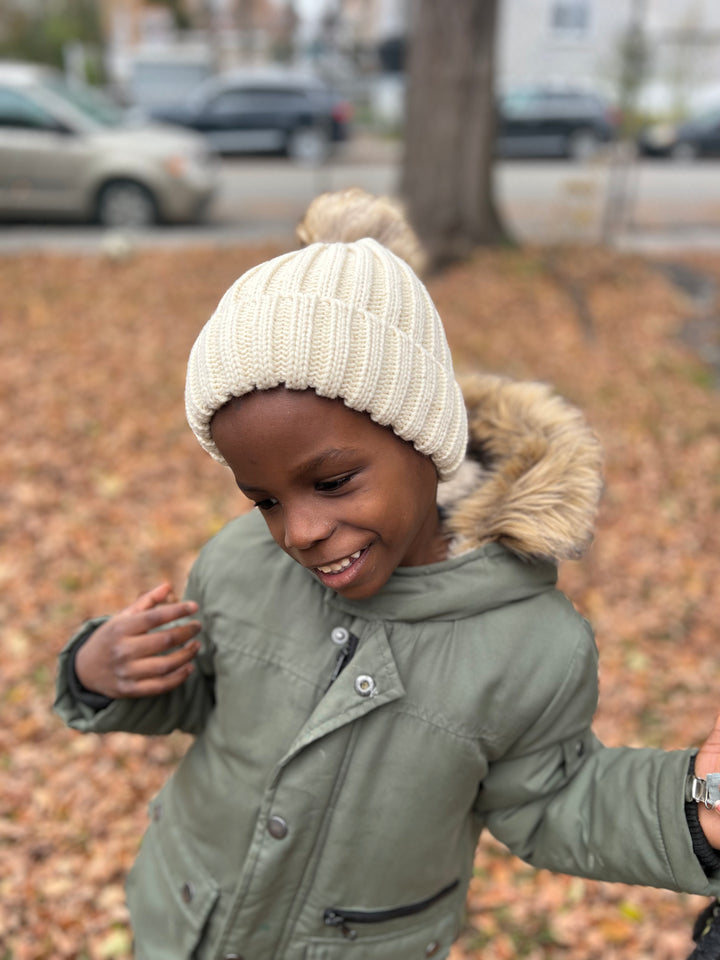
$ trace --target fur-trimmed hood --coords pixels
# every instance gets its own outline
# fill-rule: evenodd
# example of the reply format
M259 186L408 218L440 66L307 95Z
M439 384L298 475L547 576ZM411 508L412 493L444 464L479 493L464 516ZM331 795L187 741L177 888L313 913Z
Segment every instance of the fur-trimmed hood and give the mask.
M599 442L579 410L552 392L545 383L518 382L492 375L477 375L460 380L470 420L467 457L454 479L440 485L438 499L453 539L450 555L457 555L495 541L522 556L557 561L579 557L592 540L594 521L602 489L602 454Z

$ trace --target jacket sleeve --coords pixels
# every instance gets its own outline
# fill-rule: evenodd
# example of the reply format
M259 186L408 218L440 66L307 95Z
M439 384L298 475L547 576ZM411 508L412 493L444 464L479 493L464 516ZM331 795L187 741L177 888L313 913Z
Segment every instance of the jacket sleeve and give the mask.
M666 751L648 748L607 748L592 734L591 723L597 700L596 650L593 642L579 643L560 690L528 729L491 765L478 796L477 809L490 831L514 853L536 867L601 880L658 887L702 895L720 894L720 871L707 876L695 855L685 814L684 787L693 751Z
M214 673L212 644L204 628L198 636L202 647L195 659L195 669L181 686L166 694L154 697L116 699L99 708L92 706L78 695L77 684L72 682L73 652L106 618L97 618L88 621L75 633L60 653L57 674L54 710L67 725L81 732L101 733L119 731L150 735L168 734L175 729L197 735L203 728L207 718L214 706ZM185 596L200 603L198 617L202 620L202 599L192 572Z

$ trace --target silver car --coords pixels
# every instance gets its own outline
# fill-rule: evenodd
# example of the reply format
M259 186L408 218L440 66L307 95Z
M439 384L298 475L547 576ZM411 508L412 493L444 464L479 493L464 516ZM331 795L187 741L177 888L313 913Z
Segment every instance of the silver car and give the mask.
M201 135L135 119L89 88L69 84L61 74L38 65L0 62L0 215L7 219L90 219L109 227L142 227L157 223L190 222L200 219L216 189L217 162Z

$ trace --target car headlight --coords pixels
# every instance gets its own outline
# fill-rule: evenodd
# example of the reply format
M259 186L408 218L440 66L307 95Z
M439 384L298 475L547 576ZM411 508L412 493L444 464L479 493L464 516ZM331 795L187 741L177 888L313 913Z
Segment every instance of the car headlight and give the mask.
M181 178L187 175L189 164L190 162L188 157L179 154L167 157L163 162L163 167L169 175L177 178Z
M651 145L660 148L668 147L676 140L676 127L671 124L658 124L649 128L646 135L647 142Z

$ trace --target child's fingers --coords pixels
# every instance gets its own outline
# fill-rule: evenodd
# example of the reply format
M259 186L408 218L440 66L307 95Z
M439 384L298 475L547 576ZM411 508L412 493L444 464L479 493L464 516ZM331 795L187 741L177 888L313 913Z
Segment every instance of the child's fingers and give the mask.
M135 659L127 662L122 672L122 681L138 682L147 679L161 678L174 673L193 660L199 649L199 644L195 642L190 642L166 655L162 656L151 656L140 659Z
M136 698L157 696L168 692L183 684L194 670L194 664L189 662L166 674L159 676L144 677L136 680L128 680L121 684L123 691L120 695L127 698Z
M166 603L172 592L172 585L168 582L164 582L139 596L135 601L126 608L124 612L131 613L139 612L150 609L158 604Z
M150 633L145 633L129 637L125 653L126 659L136 661L151 657L156 657L160 654L166 654L175 648L182 647L200 632L201 624L197 621L187 621L180 624Z
M123 634L127 636L137 636L176 620L182 619L197 612L198 604L192 601L183 601L174 603L162 603L144 610L131 613L127 612L123 614L122 629Z
M170 685L166 689L172 689L181 675L186 678L191 671L192 661L199 651L199 643L194 641L163 656L152 656L141 658L124 658L116 663L113 670L113 682L117 697L132 698L150 695L147 691L149 682L159 691L162 685L170 678Z

